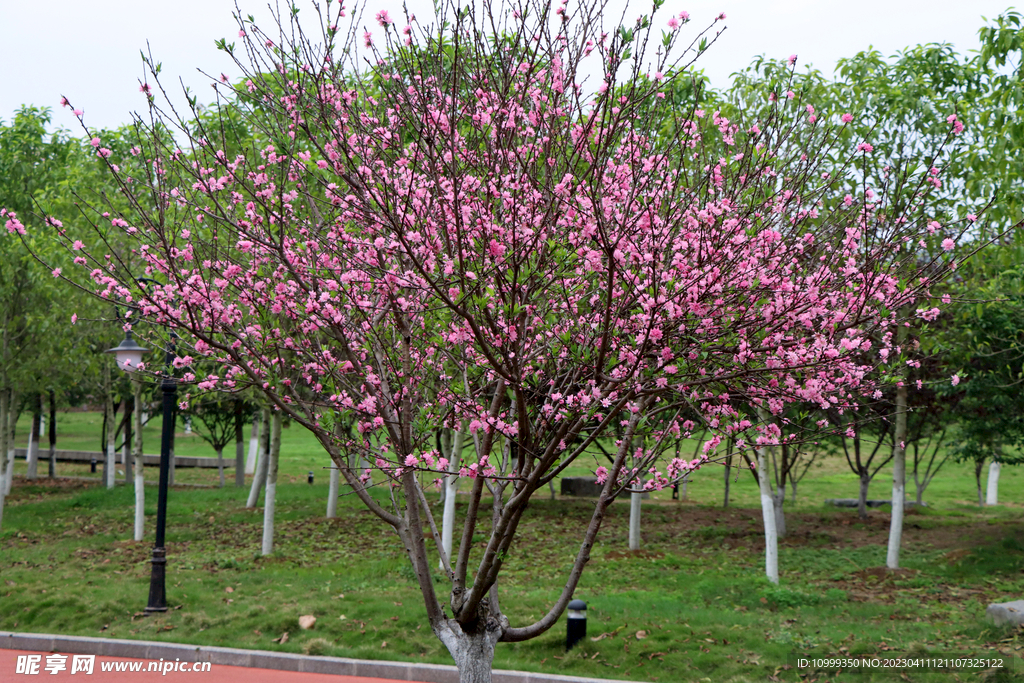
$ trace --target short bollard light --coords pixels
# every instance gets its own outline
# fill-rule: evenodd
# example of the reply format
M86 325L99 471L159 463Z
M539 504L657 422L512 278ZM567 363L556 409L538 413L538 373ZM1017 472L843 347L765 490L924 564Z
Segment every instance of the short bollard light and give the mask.
M314 482L314 475L313 471L309 471L308 474L308 479L307 477L308 484L313 484Z
M90 470L91 473L96 473L97 469L97 460L94 456L91 460L90 465L91 469Z
M584 639L586 635L586 612L587 606L585 602L578 599L574 599L568 604L567 623L566 649L569 650L578 642Z

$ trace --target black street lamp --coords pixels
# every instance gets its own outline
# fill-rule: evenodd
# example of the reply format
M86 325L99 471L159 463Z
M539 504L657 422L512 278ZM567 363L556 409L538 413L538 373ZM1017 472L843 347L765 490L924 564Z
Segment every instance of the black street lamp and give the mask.
M165 588L166 564L165 534L170 454L174 431L175 411L177 400L177 383L171 372L174 354L172 345L165 352L165 371L161 384L163 399L163 417L160 462L156 533L152 556L149 597L145 613L167 612L166 592ZM149 351L138 346L132 338L131 331L127 331L125 340L117 347L107 352L116 354L118 366L123 370L131 372L138 368L143 353Z

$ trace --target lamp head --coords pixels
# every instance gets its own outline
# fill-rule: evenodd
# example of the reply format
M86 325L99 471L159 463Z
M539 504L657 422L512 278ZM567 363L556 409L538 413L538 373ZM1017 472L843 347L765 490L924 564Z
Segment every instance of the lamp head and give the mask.
M150 349L145 349L137 344L132 337L132 333L129 329L126 333L125 339L116 347L108 350L105 352L115 354L118 367L124 371L129 372L133 372L138 368L142 361L142 357L144 353L148 353Z

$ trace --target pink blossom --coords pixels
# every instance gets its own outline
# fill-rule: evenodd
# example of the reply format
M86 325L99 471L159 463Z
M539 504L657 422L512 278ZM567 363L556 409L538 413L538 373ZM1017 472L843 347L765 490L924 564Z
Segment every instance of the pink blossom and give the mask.
M73 313L71 317L71 323L72 325L76 324L78 318L77 313Z
M951 376L951 382L952 386L957 386L960 382L961 379L958 374L955 374Z
M372 35L369 31L364 31L364 44L366 48L370 48L373 46L373 42Z
M596 479L597 484L604 484L608 477L609 472L607 468L603 466L599 466L595 471Z
M841 121L844 123L848 123L852 122L853 118L851 114L847 113L844 113L841 117Z
M61 96L60 101L60 105L63 107L67 107L69 106L69 102L66 97Z
M726 18L726 13L722 12L716 18L716 20L725 20Z
M966 220L970 222L975 222L977 219L977 215L970 213L966 215Z
M796 63L798 55L794 54L793 54L788 57L788 63L791 67L792 66Z
M857 145L857 151L862 151L866 153L870 153L873 152L873 146L866 142L862 142Z
M78 109L74 109L73 111L73 115L77 117L79 117L83 115L85 111Z
M669 18L667 24L669 28L674 29L678 28L680 24L677 18L674 16Z
M60 267L56 267L51 273L54 278L60 277L62 270Z
M387 28L392 22L387 11L385 10L380 10L376 15L376 20L380 26Z
M954 240L950 238L945 238L941 244L942 248L946 251L950 251L954 249L955 245Z
M81 240L75 240L73 243L72 248L73 250L78 251L83 249L85 245L84 244Z

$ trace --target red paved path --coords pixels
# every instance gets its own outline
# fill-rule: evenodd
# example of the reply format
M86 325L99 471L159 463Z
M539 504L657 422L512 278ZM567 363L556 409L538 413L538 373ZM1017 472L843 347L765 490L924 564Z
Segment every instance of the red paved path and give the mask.
M204 681L208 683L409 683L388 679L274 670L212 664L210 670L194 672L170 671L165 674L146 671L150 660L101 656L96 656L92 675L81 672L71 674L73 655L67 654L66 669L53 674L45 669L49 653L15 650L0 650L0 683L65 681L71 683L125 683L150 680L171 683L200 683ZM16 673L18 655L42 655L37 674L29 675ZM141 672L102 672L101 667L102 663L143 662Z

